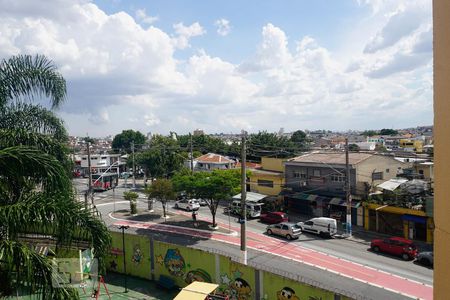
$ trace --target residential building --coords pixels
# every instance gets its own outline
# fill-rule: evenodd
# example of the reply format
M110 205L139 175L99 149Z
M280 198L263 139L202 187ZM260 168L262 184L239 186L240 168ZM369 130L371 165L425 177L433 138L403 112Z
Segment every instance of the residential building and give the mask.
M374 151L376 147L376 143L374 142L356 142L358 143L354 143L359 147L360 150L365 151Z
M284 163L287 159L274 158L268 157L262 157L261 163L261 167L257 169L252 169L249 179L250 183L250 191L266 195L273 196L278 196L282 190L284 185L284 167L285 169Z
M318 216L324 216L336 213L338 219L344 220L346 203L345 199L346 161L344 152L314 152L285 161L285 185L290 191L286 191L285 200L289 207L301 213ZM411 163L403 163L390 156L359 152L360 153L349 153L350 185L351 194L353 199L352 204L354 208L352 223L363 226L362 209L358 210L362 200L366 200L370 192L376 185L384 181L395 177L405 168L411 167Z
M423 141L418 139L401 139L399 142L399 147L406 151L421 153L423 152Z
M194 170L203 171L211 171L217 169L230 169L234 168L236 162L233 160L227 157L217 154L212 153L208 153L194 159Z
M370 143L374 143L384 146L385 144L385 138L382 136L368 136L366 141Z
M121 172L125 168L126 162L126 158L118 154L90 154L91 166L91 171L94 173L101 173L107 170L111 167L114 172ZM80 166L83 174L87 174L89 165L88 160L88 154L78 155L76 159L78 161L80 161Z

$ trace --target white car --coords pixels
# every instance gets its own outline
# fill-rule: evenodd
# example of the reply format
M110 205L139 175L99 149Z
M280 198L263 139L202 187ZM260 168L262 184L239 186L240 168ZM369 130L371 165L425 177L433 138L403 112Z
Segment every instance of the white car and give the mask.
M200 207L200 205L198 201L194 199L183 199L175 202L175 208L180 208L189 211L198 210Z
M327 236L331 237L337 233L337 224L336 220L332 218L322 217L316 217L318 218L313 218L305 222L300 222L296 224L302 229L300 230L304 231L317 234L323 236Z

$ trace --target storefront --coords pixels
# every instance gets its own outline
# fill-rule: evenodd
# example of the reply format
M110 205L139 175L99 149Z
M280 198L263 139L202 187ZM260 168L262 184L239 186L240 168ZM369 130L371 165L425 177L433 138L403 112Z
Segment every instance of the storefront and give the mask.
M331 198L327 197L323 197L318 195L302 193L292 193L290 194L285 194L284 197L285 205L287 205L289 211L304 215L315 217L329 216L329 203Z
M409 239L421 241L424 241L430 244L433 242L433 232L434 228L433 218L426 215L425 211L375 204L365 204L364 207L365 211L364 216L364 226L366 230L374 231L395 236L402 236Z
M335 218L339 222L346 222L347 206L346 199L338 198L332 198L329 202L329 211L330 217ZM363 226L363 210L361 206L361 201L352 201L351 205L352 207L351 215L352 217L352 224L354 225Z

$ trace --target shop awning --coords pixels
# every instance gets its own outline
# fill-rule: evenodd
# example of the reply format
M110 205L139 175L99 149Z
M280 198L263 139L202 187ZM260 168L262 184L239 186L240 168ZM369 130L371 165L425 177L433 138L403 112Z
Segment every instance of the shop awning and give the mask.
M218 284L208 283L195 281L190 284L181 290L181 292L173 299L176 300L203 300L219 286Z
M339 198L335 197L330 200L329 204L334 205L343 206L347 206L347 204L346 199ZM352 207L357 208L361 205L361 202L359 201L352 201L351 203Z
M295 193L287 197L296 199L300 200L313 201L316 199L316 195L312 195L304 193Z
M402 216L402 220L407 221L409 221L417 223L426 224L427 219L426 217L411 215L405 214Z
M266 195L253 192L247 192L246 195L246 201L251 202L257 202L269 196ZM235 200L240 200L241 198L241 193L238 194L232 197Z
M394 178L396 179L391 179L382 183L377 186L377 188L385 189L386 190L393 191L399 187L402 184L408 181L407 179L402 179Z

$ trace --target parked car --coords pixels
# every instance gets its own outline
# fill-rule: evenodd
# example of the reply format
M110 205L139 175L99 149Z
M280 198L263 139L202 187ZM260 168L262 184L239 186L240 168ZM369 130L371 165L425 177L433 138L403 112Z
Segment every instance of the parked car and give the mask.
M132 173L130 172L123 172L120 174L120 178L125 179L131 177L132 177Z
M262 214L260 217L260 221L266 223L271 224L275 224L283 222L287 222L289 221L288 218L287 214L286 214L282 212L269 212L265 214Z
M200 206L207 206L208 204L206 200L201 198L196 200L199 202Z
M416 260L416 262L423 265L432 267L434 262L434 255L432 251L427 251L425 252L421 252L417 255Z
M413 241L404 238L398 237L392 237L384 239L376 239L371 241L371 247L372 251L377 252L382 252L398 256L401 256L404 260L408 260L413 259L417 256L417 248L413 242Z
M195 199L183 199L175 202L175 208L180 208L189 211L197 210L201 207L200 206L199 202Z
M322 217L316 217L318 218L313 218L307 221L297 223L297 224L301 229L303 231L309 232L321 235L322 236L332 236L336 234L337 232L337 224L336 220L332 218Z
M246 212L247 218L255 218L260 217L263 204L261 203L247 201L246 204ZM239 200L234 200L234 201L230 203L229 207L226 207L224 210L225 213L229 213L229 212L236 215L241 215L241 201Z
M298 238L300 236L301 232L300 228L297 224L293 223L290 223L284 222L282 223L269 225L266 230L266 231L268 235L272 235L272 234L281 236L285 237L289 240Z

